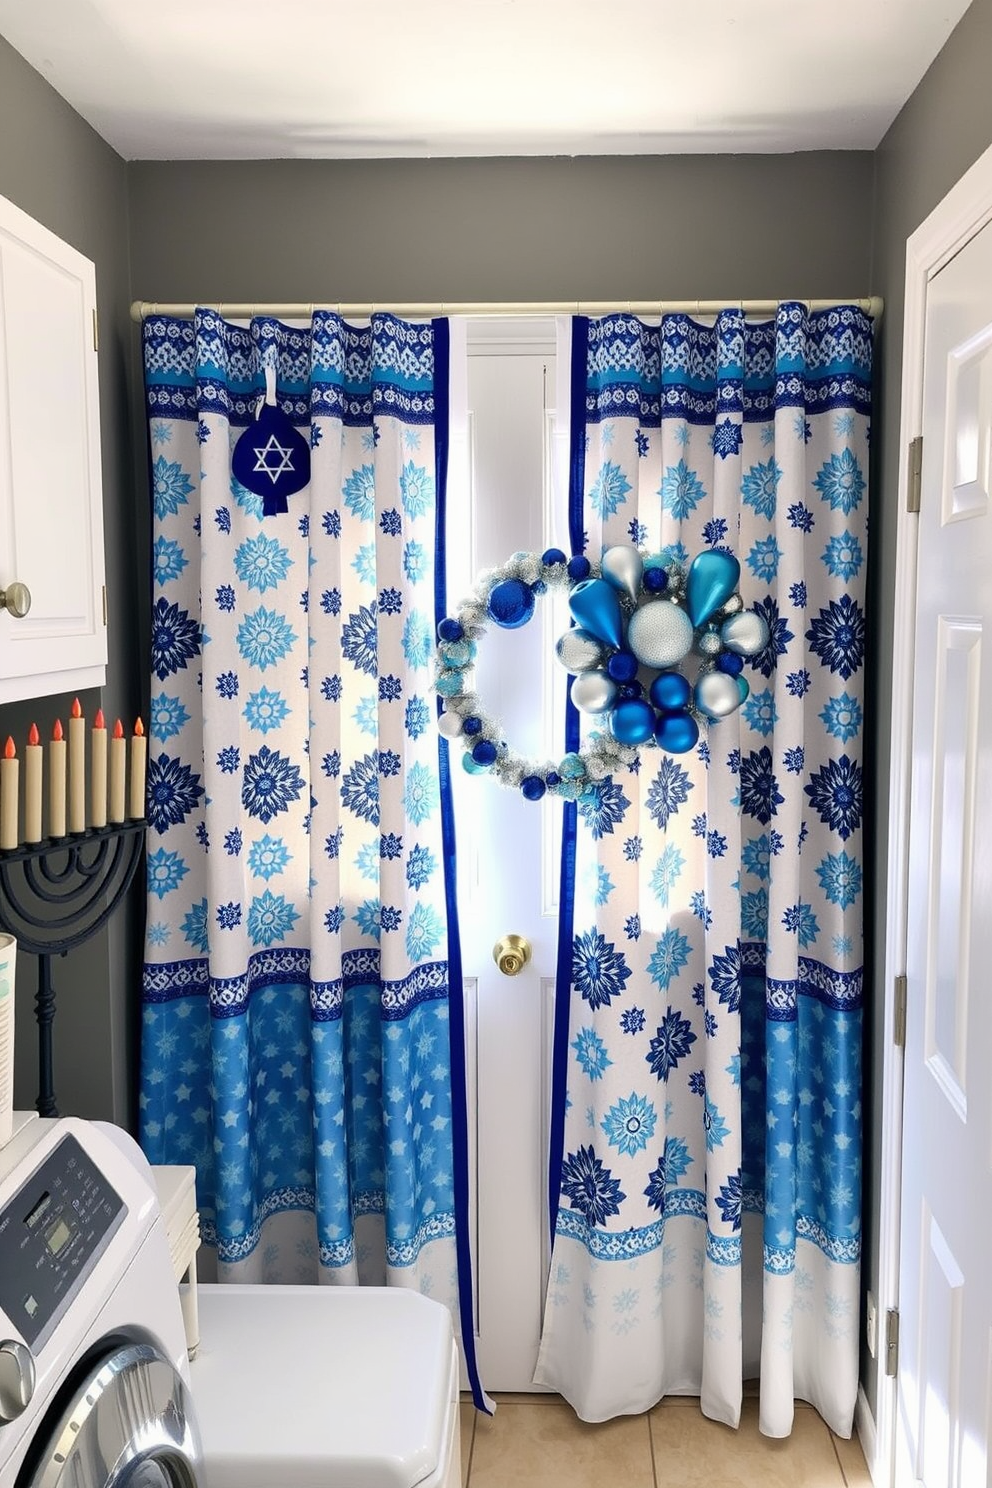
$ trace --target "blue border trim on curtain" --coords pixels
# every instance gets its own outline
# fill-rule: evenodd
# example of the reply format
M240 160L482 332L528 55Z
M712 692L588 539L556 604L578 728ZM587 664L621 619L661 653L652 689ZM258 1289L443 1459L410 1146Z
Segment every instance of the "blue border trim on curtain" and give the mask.
M447 926L449 1033L451 1065L452 1130L456 1247L462 1351L475 1409L492 1414L493 1408L481 1385L475 1347L474 1316L474 1291L470 1242L470 1202L464 994L457 899L456 842L448 741L438 731L438 757ZM445 617L447 610L446 554L446 511L450 407L450 333L447 319L439 318L432 321L434 349L435 462L436 516L435 541L435 624ZM439 714L443 701L436 699Z
M567 1061L572 972L577 806L573 800L563 803L562 846L559 900L559 926L556 975L548 1177L548 1209L551 1244L555 1236L560 1195L567 1089ZM586 396L589 320L579 315L572 320L571 336L568 522L572 555L582 554L585 544L584 521L584 490L586 434ZM565 752L579 749L580 732L578 711L569 698L566 704Z

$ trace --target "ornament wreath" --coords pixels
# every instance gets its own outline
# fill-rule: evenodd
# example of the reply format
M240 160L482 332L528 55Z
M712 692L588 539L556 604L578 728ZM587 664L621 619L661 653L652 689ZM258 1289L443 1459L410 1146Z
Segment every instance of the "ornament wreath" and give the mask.
M448 739L461 738L465 770L487 774L533 801L550 794L577 801L618 768L635 763L641 746L655 745L671 753L685 753L697 743L701 725L734 712L749 695L741 658L759 653L768 642L768 626L759 613L744 610L736 588L741 570L735 557L723 548L702 552L685 568L661 554L645 555L629 544L607 548L600 563L553 548L540 555L519 551L504 565L480 577L474 592L438 625L434 687L444 703L437 726ZM604 723L579 749L556 761L529 759L512 750L471 685L477 645L490 623L512 630L530 621L539 596L551 589L567 589L574 626L557 641L557 657L572 674L571 697L576 707ZM679 667L692 653L699 659L694 684Z

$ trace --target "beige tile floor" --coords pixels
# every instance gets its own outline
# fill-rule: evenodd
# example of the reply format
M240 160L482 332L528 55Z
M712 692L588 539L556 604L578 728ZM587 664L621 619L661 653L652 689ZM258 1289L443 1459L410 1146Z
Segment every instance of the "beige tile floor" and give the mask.
M477 1415L469 1401L461 1404L462 1483L470 1488L652 1488L828 1488L871 1488L871 1481L859 1443L836 1438L812 1407L797 1404L792 1437L780 1441L761 1436L757 1428L757 1401L746 1399L740 1429L736 1432L702 1417L695 1399L669 1399L647 1413L595 1425L580 1422L567 1404L555 1395L501 1395L495 1417Z

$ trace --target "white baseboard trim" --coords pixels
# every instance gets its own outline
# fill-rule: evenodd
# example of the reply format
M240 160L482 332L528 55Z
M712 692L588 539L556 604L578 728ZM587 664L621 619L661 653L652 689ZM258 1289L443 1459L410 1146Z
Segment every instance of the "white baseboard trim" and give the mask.
M877 1436L875 1419L868 1402L863 1387L859 1385L855 1411L855 1430L862 1447L868 1469L874 1483L878 1483L876 1456L877 1448Z

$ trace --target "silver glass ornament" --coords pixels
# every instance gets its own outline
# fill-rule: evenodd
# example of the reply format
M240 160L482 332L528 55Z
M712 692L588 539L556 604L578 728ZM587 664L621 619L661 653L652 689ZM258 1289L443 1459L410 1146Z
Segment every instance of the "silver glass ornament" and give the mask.
M703 656L716 656L724 647L719 633L715 630L706 630L699 638L697 642L697 649Z
M571 700L580 711L593 714L603 713L613 707L617 694L617 684L602 671L589 670L579 673L573 680L570 691Z
M445 710L438 719L438 729L445 737L455 738L462 734L462 718L456 713Z
M621 544L609 548L603 554L601 561L602 576L617 589L636 603L640 588L643 571L643 560L639 550L628 544Z
M722 624L721 637L723 645L726 649L742 656L754 656L764 649L769 640L769 629L764 617L752 610L747 610L733 615Z
M664 599L647 602L636 610L629 620L627 632L627 647L643 665L657 669L675 665L687 655L693 644L693 626L687 614L678 605Z
M556 644L556 653L559 660L569 672L577 673L587 671L600 666L605 654L603 643L582 628L573 628L562 635Z
M722 613L726 615L734 614L743 608L743 601L740 595L736 593L727 598L722 607Z
M695 706L711 719L719 719L728 716L740 706L741 699L735 678L717 670L702 673L697 681L694 693Z

